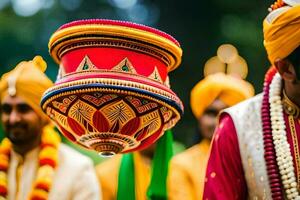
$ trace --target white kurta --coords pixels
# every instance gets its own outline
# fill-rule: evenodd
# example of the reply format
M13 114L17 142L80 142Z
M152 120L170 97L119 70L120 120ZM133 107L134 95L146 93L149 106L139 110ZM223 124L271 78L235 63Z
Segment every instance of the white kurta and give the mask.
M89 158L77 152L64 144L61 144L59 148L59 161L53 181L53 184L49 193L48 200L99 200L102 195L99 190L99 185L92 162ZM10 165L8 171L8 200L28 200L28 196L32 188L32 184L35 179L38 165L38 159L39 149L35 149L26 154L23 163L22 158L16 153L12 151L10 161ZM18 162L22 162L23 164L19 174L21 175L18 180L19 186L16 183Z

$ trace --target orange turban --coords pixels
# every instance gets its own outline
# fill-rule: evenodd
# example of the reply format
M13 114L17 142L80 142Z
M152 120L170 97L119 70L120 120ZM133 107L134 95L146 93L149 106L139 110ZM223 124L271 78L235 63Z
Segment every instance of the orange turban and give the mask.
M264 45L266 49L270 62L274 65L274 61L278 58L282 59L287 57L291 53L300 45L300 4L293 6L285 6L272 11L266 18L263 23L264 37Z
M223 73L213 74L208 76L199 82L195 85L191 92L190 101L191 108L194 115L197 118L201 117L206 108L211 104L218 98L222 101L228 106L232 106L237 103L253 96L254 94L254 89L252 85L246 81L235 77L231 75L227 75Z
M19 96L34 109L36 113L42 117L42 119L48 121L48 117L45 115L40 107L40 101L42 96L46 89L47 89L53 85L52 81L43 73L46 69L47 65L41 56L37 56L31 61L24 61L18 64L14 69L9 72L4 74L1 78L0 83L0 94L1 94L0 98L3 99L7 95L15 96L13 95Z

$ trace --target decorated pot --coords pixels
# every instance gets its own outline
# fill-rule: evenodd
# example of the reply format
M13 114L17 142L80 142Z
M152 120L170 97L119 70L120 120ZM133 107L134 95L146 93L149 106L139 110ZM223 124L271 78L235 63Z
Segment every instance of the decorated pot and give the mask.
M49 43L49 50L52 57L59 66L58 76L54 86L47 90L42 99L41 105L45 113L54 121L61 132L67 139L86 148L95 150L104 156L144 149L153 143L163 135L165 130L172 128L179 120L183 111L182 102L170 88L168 73L178 67L181 61L182 51L179 44L172 36L153 28L129 22L97 19L70 22L60 27L51 37Z

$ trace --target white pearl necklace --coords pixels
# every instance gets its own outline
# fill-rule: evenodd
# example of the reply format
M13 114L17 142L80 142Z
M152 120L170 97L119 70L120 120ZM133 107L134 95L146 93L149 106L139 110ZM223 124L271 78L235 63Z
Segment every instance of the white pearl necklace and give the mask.
M274 76L270 86L269 93L270 113L271 119L272 135L274 143L276 155L277 164L278 164L281 177L287 198L293 200L300 200L300 196L297 187L296 177L294 171L293 160L290 149L290 146L287 140L286 132L286 128L284 120L283 112L283 108L281 100L281 85L282 83L280 75L278 73Z

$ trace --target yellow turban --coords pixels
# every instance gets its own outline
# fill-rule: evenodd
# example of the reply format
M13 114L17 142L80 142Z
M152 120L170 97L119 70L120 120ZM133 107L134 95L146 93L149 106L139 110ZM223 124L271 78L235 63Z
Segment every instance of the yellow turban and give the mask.
M222 101L228 106L232 106L237 103L253 96L254 94L254 90L253 86L249 83L241 79L235 77L231 75L227 75L223 73L213 74L208 76L201 81L197 83L194 87L191 92L190 101L191 108L194 115L197 118L201 117L206 108L211 104L218 98Z
M47 89L53 85L52 81L43 73L46 69L47 65L41 56L37 56L31 61L24 61L20 63L12 70L1 77L0 86L1 100L7 95L15 96L13 95L19 96L34 109L36 113L42 117L42 119L48 121L48 117L45 115L40 107L40 101L42 96L46 89Z
M285 6L277 9L273 11L268 15L264 21L263 25L264 35L264 43L270 62L274 65L274 61L278 58L282 59L287 57L291 53L300 45L300 5L296 5L293 7L289 6Z

